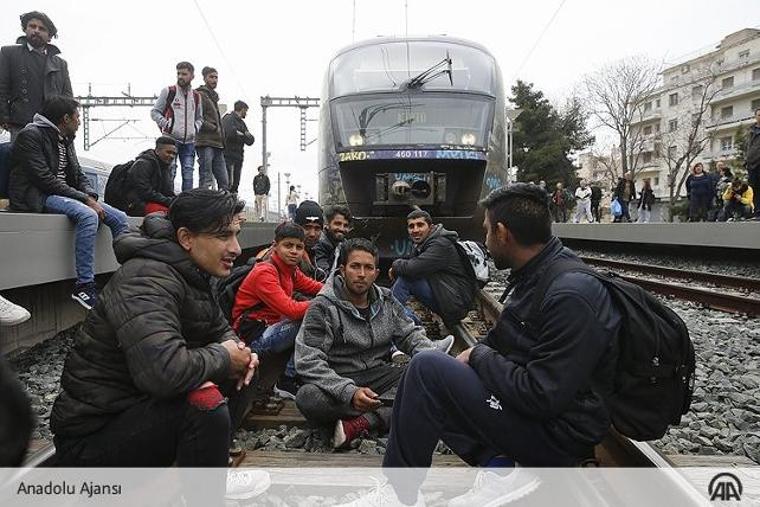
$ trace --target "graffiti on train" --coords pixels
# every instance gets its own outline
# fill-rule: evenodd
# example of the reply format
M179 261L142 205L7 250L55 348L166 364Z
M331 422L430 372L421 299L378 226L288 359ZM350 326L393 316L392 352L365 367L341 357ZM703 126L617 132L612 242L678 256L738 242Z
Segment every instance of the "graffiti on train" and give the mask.
M486 178L485 184L490 191L500 188L505 185L502 179L497 176L491 175Z
M411 255L414 247L413 244L409 238L402 239L395 239L390 246L391 254L396 257L402 257Z

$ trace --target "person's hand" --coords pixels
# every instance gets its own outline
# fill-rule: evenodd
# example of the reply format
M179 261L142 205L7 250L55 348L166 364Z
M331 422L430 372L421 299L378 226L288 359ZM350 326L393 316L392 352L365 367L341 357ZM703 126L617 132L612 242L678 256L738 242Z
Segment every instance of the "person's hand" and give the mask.
M254 375L256 367L258 367L259 363L258 355L251 351L250 357L250 361L248 365L248 369L245 375L239 379L235 388L239 391L245 386L249 385ZM241 345L245 347L244 343L240 342L239 346Z
M100 220L105 220L105 211L98 201L93 198L94 197L89 196L85 204L96 212Z
M469 364L469 360L471 352L473 348L474 347L470 347L459 354L457 355L456 359L464 364Z
M378 395L368 387L359 387L353 396L351 403L354 409L361 412L366 412L374 410L380 407L383 403L378 399Z
M246 376L249 372L249 366L251 362L252 356L251 350L242 342L238 342L234 340L230 339L222 342L222 344L228 352L230 357L230 378L239 379Z

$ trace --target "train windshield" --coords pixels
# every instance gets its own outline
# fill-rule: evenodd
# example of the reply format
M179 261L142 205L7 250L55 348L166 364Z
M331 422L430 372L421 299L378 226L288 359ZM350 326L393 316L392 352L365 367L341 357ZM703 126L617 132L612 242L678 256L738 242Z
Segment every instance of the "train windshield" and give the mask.
M453 145L483 148L488 146L489 125L493 115L494 101L489 97L464 94L416 93L404 93L396 95L382 94L366 96L343 97L332 102L332 111L339 148L349 148L363 146L412 145Z
M495 62L489 54L474 47L448 42L419 41L380 43L356 48L341 54L332 61L330 69L331 82L330 97L338 97L358 93L381 91L398 90L404 83L447 57L451 57L451 83L447 75L440 75L424 84L423 90L453 90L478 92L496 96Z

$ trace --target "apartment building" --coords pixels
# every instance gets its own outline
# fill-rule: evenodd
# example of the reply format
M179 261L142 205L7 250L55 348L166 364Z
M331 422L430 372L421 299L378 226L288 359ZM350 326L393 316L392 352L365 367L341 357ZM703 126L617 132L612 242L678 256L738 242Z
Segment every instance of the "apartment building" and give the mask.
M633 126L636 134L640 135L638 170L636 179L650 178L656 195L661 198L669 194L667 157L674 158L685 146L690 122L694 121L703 97L709 100L702 119L703 131L699 136L708 135L709 141L696 160L708 164L721 160L730 162L735 159L737 152L735 138L740 126L745 128L753 123L753 111L760 107L760 29L744 29L726 36L714 50L669 67L662 72L662 85L644 102Z

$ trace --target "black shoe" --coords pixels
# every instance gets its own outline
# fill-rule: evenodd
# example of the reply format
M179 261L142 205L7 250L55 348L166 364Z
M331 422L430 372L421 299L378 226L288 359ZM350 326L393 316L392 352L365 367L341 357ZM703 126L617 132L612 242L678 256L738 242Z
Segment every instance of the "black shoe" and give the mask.
M302 384L297 378L289 377L282 374L277 383L273 388L275 394L281 398L295 400L298 391Z
M91 310L95 305L97 301L97 296L96 287L94 281L89 283L81 284L77 284L71 296L71 298L87 310Z

